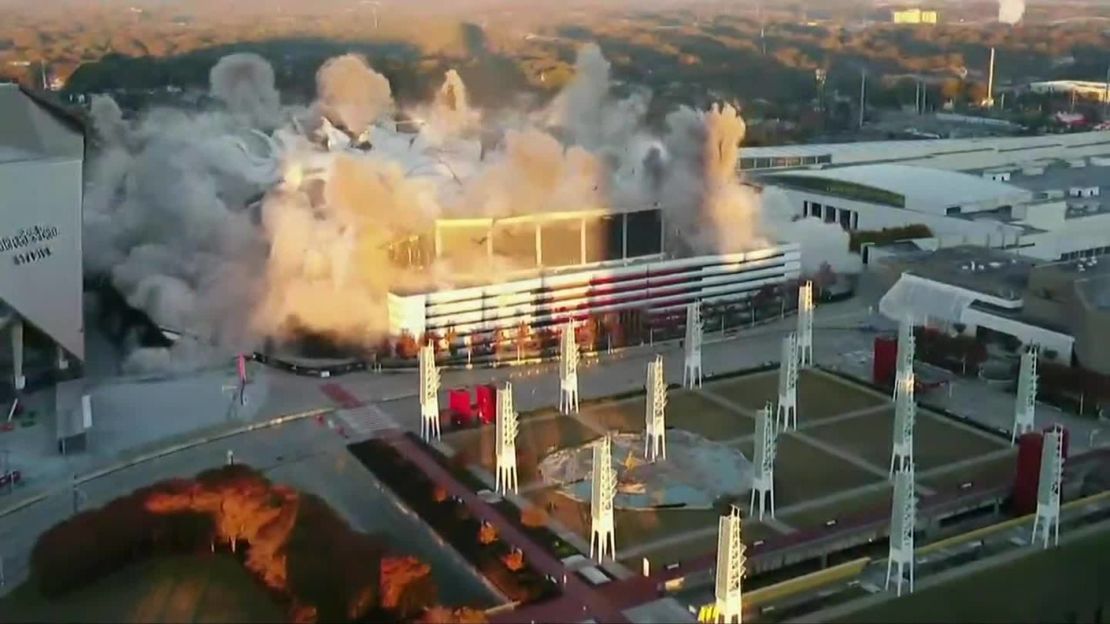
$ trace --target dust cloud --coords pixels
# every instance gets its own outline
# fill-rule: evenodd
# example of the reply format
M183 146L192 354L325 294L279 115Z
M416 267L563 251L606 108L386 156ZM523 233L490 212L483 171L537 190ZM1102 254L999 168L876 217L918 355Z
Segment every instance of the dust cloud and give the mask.
M460 283L459 259L430 261L415 268L402 268L389 259L393 243L429 233L438 217L507 217L526 214L585 210L624 211L656 206L663 210L669 253L712 253L748 250L781 238L775 230L786 223L764 217L758 193L738 180L735 171L746 126L737 108L726 104L704 111L682 108L668 115L663 133L651 132L643 122L651 94L641 91L620 100L612 96L609 64L594 44L579 51L577 77L544 108L488 119L470 105L462 78L451 70L431 101L402 110L393 99L388 80L356 54L329 59L317 73L317 100L305 109L280 104L272 70L260 57L241 53L221 59L210 72L210 93L219 105L199 112L156 107L127 120L110 98L95 98L91 108L96 137L85 202L87 266L91 272L109 276L116 288L160 325L186 332L212 352L253 349L269 338L285 340L307 330L357 345L379 341L387 330L386 293L396 288L446 288ZM164 354L139 353L134 366L165 360ZM513 268L516 258L498 257L497 271ZM485 241L474 241L474 257L484 257ZM839 228L809 231L806 238L819 238Z

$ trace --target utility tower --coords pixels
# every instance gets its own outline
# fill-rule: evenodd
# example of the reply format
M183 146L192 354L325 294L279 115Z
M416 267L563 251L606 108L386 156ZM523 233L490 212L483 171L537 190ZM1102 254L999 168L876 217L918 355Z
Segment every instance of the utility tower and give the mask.
M745 546L742 540L740 511L734 505L729 514L719 518L719 530L716 569L714 622L730 624L740 624L742 620L742 580L745 573Z
M603 561L607 549L611 558L615 560L614 514L613 506L616 489L616 478L612 464L611 437L607 434L596 442L593 448L591 503L591 530L590 557L594 556L596 542L598 563Z
M903 579L908 571L909 591L913 593L914 575L914 535L916 519L916 496L914 490L914 469L912 463L902 467L895 473L888 562L885 587L889 589L893 568L897 565L896 592L900 597Z
M560 399L559 406L560 412L566 414L577 413L579 409L578 374L579 351L575 336L575 326L573 321L568 321L562 329L560 354Z
M798 365L803 368L813 365L813 318L814 306L812 281L807 281L799 287L798 308L798 326L797 333Z
M792 332L783 339L779 372L778 389L777 421L779 430L797 429L797 401L798 361L797 336L796 332Z
M421 436L423 440L440 439L440 420L438 394L440 383L439 371L436 369L434 348L432 344L426 344L419 350L419 372L421 415Z
M898 381L903 379L908 375L913 375L913 364L915 356L915 338L913 332L913 322L907 317L900 322L899 327L897 346L896 373L896 381L894 391L896 399L900 385Z
M895 413L890 471L890 476L894 476L897 470L902 470L913 466L914 429L916 413L916 406L914 393L915 375L911 372L896 379L895 398Z
M683 384L685 388L701 387L702 383L702 357L703 327L700 302L692 302L687 307L687 320L684 344L685 357L684 361Z
M645 411L645 458L650 461L666 458L665 423L665 412L667 400L667 387L664 377L664 367L662 355L656 355L655 359L648 364L647 373Z
M1039 350L1036 345L1030 345L1021 355L1020 371L1019 375L1011 443L1015 443L1018 436L1033 430L1035 425L1035 415L1037 388L1038 384L1037 365Z
M1063 469L1063 430L1057 425L1044 434L1039 476L1038 499L1031 540L1034 544L1040 537L1044 548L1048 549L1051 532L1053 545L1058 545L1059 533L1060 500Z
M776 452L776 438L774 410L769 401L760 412L757 418L755 430L755 441L754 474L751 492L750 509L750 515L754 515L758 500L759 518L762 521L765 510L774 518L774 480L773 469Z
M497 493L506 494L510 491L516 494L518 487L516 452L515 442L518 431L517 415L514 408L511 382L505 382L504 386L497 391L496 417L496 477L495 486Z

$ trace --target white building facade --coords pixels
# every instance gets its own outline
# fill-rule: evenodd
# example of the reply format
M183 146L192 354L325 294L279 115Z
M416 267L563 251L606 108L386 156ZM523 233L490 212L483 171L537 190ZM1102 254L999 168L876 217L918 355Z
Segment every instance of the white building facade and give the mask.
M416 336L428 332L446 333L450 328L459 336L518 328L522 323L533 329L559 325L571 319L585 319L591 315L637 309L648 314L683 311L690 303L747 300L762 288L798 278L801 271L801 250L797 244L784 244L748 252L632 262L624 266L584 267L580 269L505 281L481 286L406 295L390 293L389 298L390 333L394 335L406 333Z
M82 308L82 217L84 137L80 122L57 107L13 84L0 84L0 328L4 330L1 350L11 347L14 368L21 369L26 325L37 329L54 343L60 367L67 367L70 360L84 361L85 347Z

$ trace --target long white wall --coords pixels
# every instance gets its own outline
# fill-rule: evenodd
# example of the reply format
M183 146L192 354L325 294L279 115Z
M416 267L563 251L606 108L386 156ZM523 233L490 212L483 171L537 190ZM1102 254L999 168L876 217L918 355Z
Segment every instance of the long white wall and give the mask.
M1024 234L1021 239L1021 247L1018 251L1023 255L1044 260L1058 260L1065 254L1077 252L1087 252L1103 255L1092 251L1110 247L1110 212L1088 216L1068 219L1052 231Z
M1014 244L1022 230L1016 226L987 221L976 221L839 198L826 196L804 191L783 188L783 192L789 200L790 209L795 214L803 216L806 202L822 204L823 208L831 205L838 210L849 210L858 215L852 219L853 230L861 231L878 230L922 223L930 228L943 246L950 246L962 244L974 244L998 247Z
M1070 363L1075 340L1072 336L1028 324L1018 320L992 314L973 308L968 308L963 312L962 320L967 326L966 332L973 334L978 327L983 327L1015 337L1024 344L1038 344L1042 349L1055 351L1057 361L1063 363Z
M692 301L744 300L765 286L799 278L801 271L801 250L795 243L750 252L640 263L626 267L577 271L546 277L497 283L488 286L405 296L389 295L390 332L394 335L405 333L420 335L427 331L445 332L450 328L460 335L516 327L522 323L530 325L557 323L570 317L638 309L650 313L679 309Z

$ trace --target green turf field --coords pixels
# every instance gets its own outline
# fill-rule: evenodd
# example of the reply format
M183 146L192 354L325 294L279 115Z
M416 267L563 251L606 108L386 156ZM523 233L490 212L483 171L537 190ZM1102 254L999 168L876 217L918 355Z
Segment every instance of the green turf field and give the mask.
M1110 614L1110 524L1105 523L1102 530L1069 543L1065 539L1060 547L1047 550L1029 548L1025 557L958 577L939 585L917 590L913 594L881 603L843 616L839 621L847 623L960 622L1099 622Z
M745 539L755 540L823 526L826 522L889 506L890 488L886 485L892 439L893 404L887 396L819 370L803 370L799 377L799 430L779 434L775 467L776 522L745 523ZM589 539L589 507L537 482L536 463L553 450L589 442L606 430L636 432L644 430L644 400L643 396L585 405L580 415L564 416L550 413L522 419L518 444L520 481L525 497L544 508L553 503L552 516L567 529ZM1008 442L920 408L917 415L915 455L921 497L959 488L963 483L1004 480L1013 469L1014 457ZM672 389L668 394L667 424L737 448L749 459L753 459L753 435L758 409L777 394L777 370L708 382L699 390ZM645 551L652 560L679 560L703 554L715 544L716 511L704 509L666 509L658 510L616 510L617 553ZM444 441L474 465L493 470L493 427L444 436ZM747 512L747 495L741 503Z

